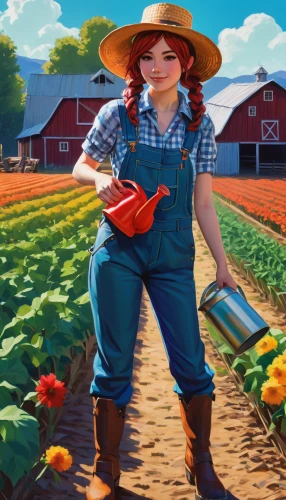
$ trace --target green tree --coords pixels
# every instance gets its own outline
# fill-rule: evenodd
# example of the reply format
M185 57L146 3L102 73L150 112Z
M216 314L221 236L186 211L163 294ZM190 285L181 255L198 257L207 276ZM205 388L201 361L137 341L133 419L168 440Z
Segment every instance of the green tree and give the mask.
M43 65L43 69L46 73L53 74L57 73L62 74L74 74L93 73L104 67L99 57L98 50L101 40L111 31L118 27L112 21L102 17L96 16L84 22L80 30L79 39L70 36L57 39L55 43L55 47L50 50L49 56L50 60Z
M20 68L17 62L16 50L17 48L8 36L1 32L0 35L0 69L1 73L0 84L0 143L3 144L3 158L12 152L17 154L17 142L14 138L21 130L23 122L26 95L23 91L25 84L25 80L21 78L19 74Z
M78 69L81 65L81 60L82 56L79 53L79 40L72 36L66 36L68 37L58 38L55 42L55 46L51 49L49 54L50 60L45 63L42 67L45 73L52 74L67 74L78 73Z
M16 47L10 38L6 35L0 33L0 66L1 70L0 87L0 116L12 111L13 112L18 112L22 111L25 103L25 98L22 93L22 91L25 85L25 80L21 78L18 72L20 72L20 68L17 62Z
M90 73L95 72L99 70L104 66L100 59L98 51L100 43L104 37L108 35L112 31L118 27L110 20L97 16L91 19L84 22L80 30L81 45L80 49L80 53L82 53L84 58L85 69L85 73Z

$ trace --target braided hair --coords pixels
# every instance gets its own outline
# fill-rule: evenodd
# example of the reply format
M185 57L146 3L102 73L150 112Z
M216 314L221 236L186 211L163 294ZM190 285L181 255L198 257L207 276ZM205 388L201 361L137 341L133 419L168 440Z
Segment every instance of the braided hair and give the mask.
M191 43L183 37L174 33L157 30L155 31L144 31L136 36L131 46L131 50L126 71L126 78L127 87L123 92L123 98L129 120L136 126L140 123L137 114L137 103L141 93L144 89L143 84L146 82L142 75L138 62L140 57L147 51L151 49L163 36L166 42L176 54L183 68L180 80L181 85L189 90L188 94L189 104L192 114L192 119L187 129L195 132L202 122L202 116L206 109L203 103L202 85L200 82L200 74L191 67L188 71L187 66L190 56L196 57L195 49Z

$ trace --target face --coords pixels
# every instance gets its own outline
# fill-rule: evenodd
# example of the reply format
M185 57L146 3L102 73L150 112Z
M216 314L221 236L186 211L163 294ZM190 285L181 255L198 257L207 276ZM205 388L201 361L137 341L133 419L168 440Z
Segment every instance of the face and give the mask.
M143 54L138 61L142 75L146 82L157 91L167 90L172 87L176 86L181 77L182 69L180 62L176 54L166 42L164 38L161 38L151 49ZM191 57L188 66L189 69L193 63L194 59L195 58Z

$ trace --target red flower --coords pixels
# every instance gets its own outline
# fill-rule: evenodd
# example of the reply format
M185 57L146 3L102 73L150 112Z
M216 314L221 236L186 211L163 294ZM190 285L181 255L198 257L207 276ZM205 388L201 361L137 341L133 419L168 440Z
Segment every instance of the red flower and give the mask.
M38 386L34 389L39 393L37 398L41 403L49 408L53 407L55 408L63 406L64 398L67 390L64 386L64 382L57 381L55 374L51 373L50 375L46 376L42 375L40 378L40 382Z

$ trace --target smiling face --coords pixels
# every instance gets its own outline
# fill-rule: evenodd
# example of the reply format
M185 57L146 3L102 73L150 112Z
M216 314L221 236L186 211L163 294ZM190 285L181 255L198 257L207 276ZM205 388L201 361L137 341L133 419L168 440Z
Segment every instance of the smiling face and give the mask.
M158 91L167 90L172 87L176 86L181 77L182 69L181 64L176 54L166 42L163 36L152 48L142 54L138 62L143 78L154 90ZM193 63L194 59L195 58L191 57L188 66L189 69Z

